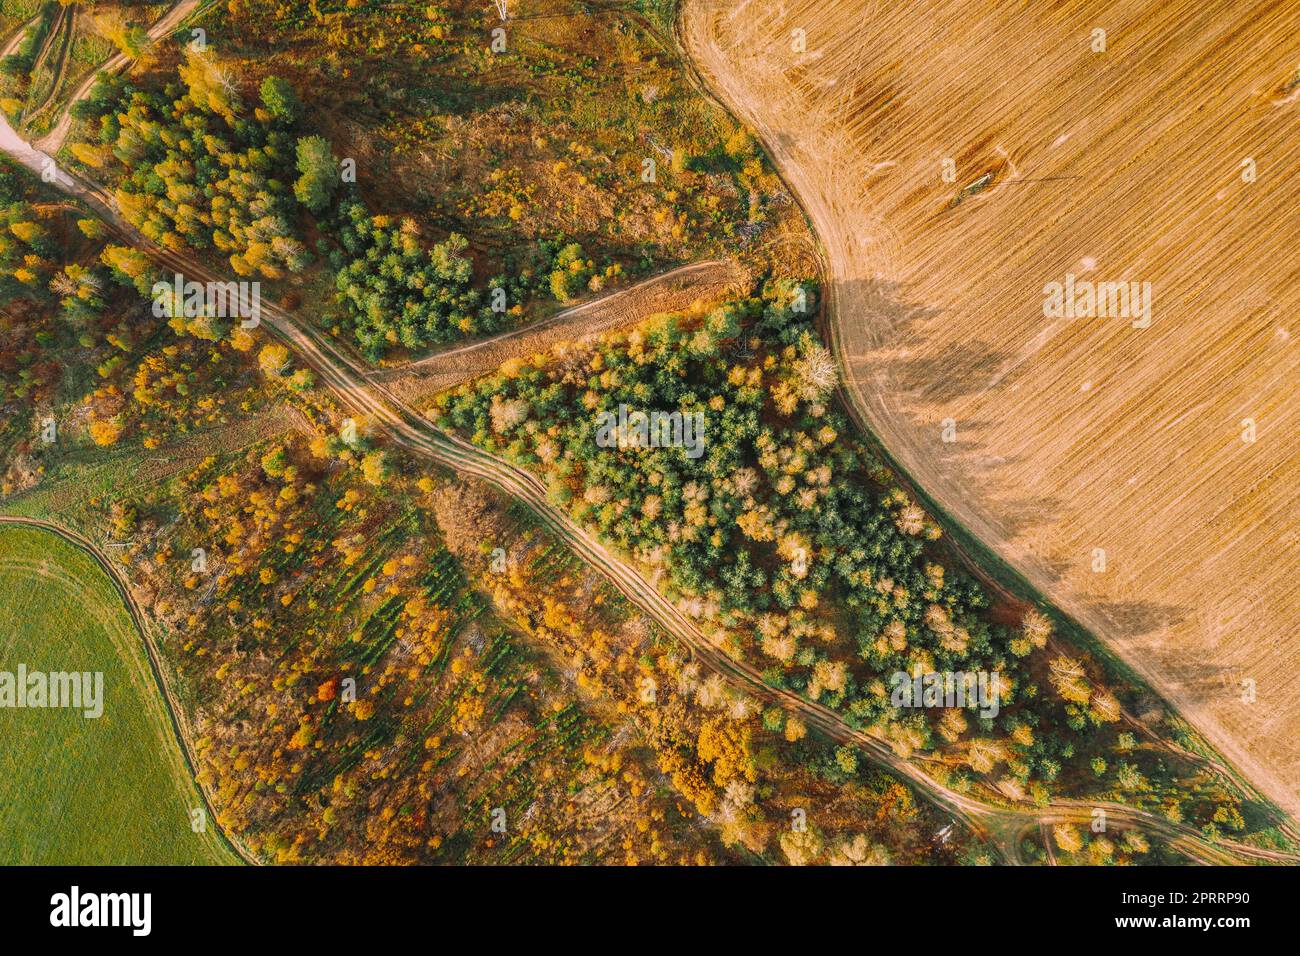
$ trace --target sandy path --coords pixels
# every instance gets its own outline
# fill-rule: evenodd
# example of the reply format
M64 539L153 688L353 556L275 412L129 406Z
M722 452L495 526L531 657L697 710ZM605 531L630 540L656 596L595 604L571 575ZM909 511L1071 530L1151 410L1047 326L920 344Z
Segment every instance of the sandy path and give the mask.
M1284 87L1300 63L1300 7L1276 2L1221 4L1083 2L1039 11L956 0L890 7L869 1L686 0L679 36L710 88L759 133L815 224L829 273L830 324L852 405L904 469L945 511L1118 652L1266 793L1294 815L1300 812L1300 699L1290 688L1300 657L1299 447L1300 371L1290 327L1300 303L1300 176L1300 99ZM1043 287L1070 274L1096 280L1151 282L1152 326L1135 330L1127 318L1050 319L1043 315ZM992 186L952 207L959 189L987 174ZM1105 54L1089 49L1095 27L1108 30ZM1247 155L1258 167L1253 184L1239 176ZM957 164L954 183L941 179L945 156ZM1256 422L1255 442L1240 439L1245 418ZM792 49L795 29L806 35L806 53ZM955 424L957 442L942 441L945 420ZM1105 572L1093 571L1097 548L1105 551Z
M68 110L73 104L87 97L101 73L117 73L127 68L132 61L124 55L119 53L91 72L72 94L64 106L57 122L49 132L34 144L43 151L55 155L63 144L72 127L72 118ZM150 28L148 32L151 42L155 42L174 29L199 6L203 0L181 0Z
M747 275L735 262L714 260L682 266L564 310L544 320L487 339L439 352L412 363L371 373L372 380L386 382L395 393L408 400L442 391L496 370L510 358L525 358L545 351L560 343L575 341L642 322L655 314L686 310L696 302L709 303L745 291Z
M18 26L15 31L10 36L0 50L0 57L13 55L22 41L28 28L39 18L34 18Z
M1171 823L1161 815L1119 804L1061 800L1042 807L993 805L947 787L913 762L899 756L886 742L854 727L828 707L767 683L755 666L732 658L643 574L551 503L546 486L538 477L440 429L356 365L355 359L321 332L280 307L264 304L264 327L291 348L347 408L407 451L445 466L460 475L482 479L527 505L556 539L601 573L636 606L680 641L702 665L745 688L756 697L799 712L805 721L835 739L858 746L874 761L914 784L922 795L984 835L1009 862L1016 862L1015 836L1031 821L1086 823L1099 805L1114 822L1132 825L1178 844L1182 851L1207 862L1300 862L1300 855L1221 840L1212 842L1188 825ZM189 254L168 251L147 240L125 221L112 199L99 184L58 171L57 186L83 199L125 240L167 266L202 281L226 281ZM33 169L41 168L45 155L22 141L0 115L0 150Z
M108 577L123 602L146 653L146 659L155 687L140 689L146 694L155 689L184 763L180 769L186 778L185 788L192 786L203 800L207 814L222 843L250 865L261 865L239 839L234 838L221 826L219 815L208 791L198 780L198 760L191 743L194 736L185 714L168 680L147 617L134 597L120 564L114 561L92 541L77 532L45 520L0 514L0 525L39 529L57 536L88 554ZM79 579L60 574L61 585L79 594L89 594L89 589ZM20 562L9 562L10 567L20 566ZM87 606L94 606L95 601L89 599ZM37 565L30 569L36 571L43 566Z

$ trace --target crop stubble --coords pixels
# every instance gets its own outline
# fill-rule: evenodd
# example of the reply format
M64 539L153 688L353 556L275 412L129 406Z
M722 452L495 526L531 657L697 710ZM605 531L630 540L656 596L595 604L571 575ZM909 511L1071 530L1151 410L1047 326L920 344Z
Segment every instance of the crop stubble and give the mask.
M1286 88L1300 66L1300 5L1282 2L874 3L869 0L687 0L681 14L681 38L710 88L759 133L812 219L827 256L832 326L851 399L897 460L941 506L1141 672L1266 793L1294 815L1300 813L1300 699L1291 687L1300 659L1300 574L1295 315L1300 302L1300 88ZM1151 282L1152 325L1136 330L1127 318L1048 319L1043 314L1043 287L1070 272L1083 280ZM958 191L988 174L992 183L953 204ZM1256 182L1242 181L1242 163L1249 156L1258 168ZM943 420L955 420L957 442L941 441ZM1095 28L1106 29L1106 52L1092 51ZM956 181L940 177L944 157L956 161ZM792 50L795 29L806 31L806 53ZM1241 440L1246 418L1256 422L1256 441ZM1098 548L1105 550L1106 571L1092 570ZM1244 701L1245 680L1254 680L1257 700Z

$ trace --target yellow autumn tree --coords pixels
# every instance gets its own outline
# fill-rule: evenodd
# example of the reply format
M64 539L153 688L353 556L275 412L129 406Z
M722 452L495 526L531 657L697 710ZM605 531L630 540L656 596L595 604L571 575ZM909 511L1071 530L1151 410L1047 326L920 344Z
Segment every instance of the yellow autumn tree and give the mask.
M289 351L284 345L277 343L268 343L259 351L258 358L260 368L267 377L278 378L282 376L289 363Z
M26 221L20 221L10 224L10 230L13 234L27 245L31 245L45 236L45 230L37 223Z
M1077 852L1082 846L1082 839L1076 827L1067 823L1055 824L1053 830L1054 838L1057 845L1062 851L1072 853Z
M750 748L752 729L746 724L740 724L717 717L711 716L702 721L697 740L697 751L702 761L711 765L714 783L723 788L733 780L742 778L752 783L757 780L757 770Z
M78 160L85 165L97 169L102 168L112 156L111 152L107 147L75 142L69 145L69 149Z
M95 419L90 422L89 433L96 445L103 446L110 446L116 443L124 431L124 426L117 417L112 419Z

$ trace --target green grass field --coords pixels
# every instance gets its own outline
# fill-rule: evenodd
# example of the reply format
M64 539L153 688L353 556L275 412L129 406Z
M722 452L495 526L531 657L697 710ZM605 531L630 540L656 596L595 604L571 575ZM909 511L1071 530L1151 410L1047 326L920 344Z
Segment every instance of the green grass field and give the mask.
M103 716L86 720L78 710L0 708L0 864L211 864L240 862L208 820L207 832L196 835L190 827L189 809L202 806L132 619L110 579L89 555L50 532L0 525L0 670L16 672L21 662L31 671L103 671Z

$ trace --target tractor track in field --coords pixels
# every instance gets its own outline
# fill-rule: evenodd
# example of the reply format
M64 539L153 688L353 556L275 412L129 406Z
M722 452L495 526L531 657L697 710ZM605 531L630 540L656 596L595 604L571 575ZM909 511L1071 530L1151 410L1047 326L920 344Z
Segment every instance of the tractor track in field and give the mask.
M841 366L845 408L976 562L1037 600L1044 596L1114 663L1154 691L1223 757L1206 761L1293 818L1282 829L1295 836L1293 697L1285 688L1294 666L1295 546L1295 390L1283 386L1297 366L1287 323L1296 286L1285 240L1295 223L1295 88L1281 85L1294 69L1295 6L1262 2L1247 7L1131 0L1125 39L1138 50L1176 21L1180 32L1165 61L1093 58L1071 33L1085 4L1020 10L953 1L929 8L883 7L872 1L683 0L674 23L676 43L700 89L754 131L819 238L826 310L821 327ZM1170 295L1149 339L1130 335L1129 323L1044 323L1038 305L1039 275L1135 262ZM1220 188L1215 165L1246 140L1289 170L1255 191ZM1267 408L1274 438L1242 454L1233 429L1238 408ZM952 152L968 170L949 191L939 184L938 157ZM1272 691L1267 706L1240 707L1243 677ZM956 207L955 190L983 170L993 183ZM1039 55L1011 57L981 39L1005 34L1007 50L1034 43ZM807 59L791 57L789 33L807 27ZM962 422L962 445L940 443L940 425ZM1087 562L1102 543L1113 559L1105 576ZM1102 213L1125 228L1093 231L1079 224ZM1181 155L1178 168L1153 160L1172 151ZM1197 320L1201 306L1220 316L1211 326ZM1021 287L1034 301L1020 311Z
M1113 822L1139 827L1168 840L1192 858L1207 862L1300 862L1300 855L1222 840L1210 841L1194 827L1172 823L1158 814L1117 803L1062 800L1040 807L995 805L950 789L892 750L886 742L853 727L831 709L766 683L757 669L724 653L682 611L660 594L646 578L550 502L544 484L536 476L439 429L369 376L356 360L319 331L303 324L281 307L263 303L263 320L269 331L293 350L298 359L314 370L344 406L365 417L394 444L460 474L481 479L525 503L563 544L601 573L637 607L679 641L706 667L724 676L758 698L798 712L803 720L835 740L859 747L879 765L905 779L933 803L965 822L976 834L989 840L1007 863L1020 863L1017 841L1024 828L1044 822L1090 823L1095 809L1102 808ZM99 186L59 170L59 185L79 196L99 212L118 236L163 264L202 281L224 281L222 277L194 257L165 250L138 234L116 211L111 197Z
M1193 827L1172 823L1158 814L1116 803L1060 800L1041 807L997 805L950 789L895 752L885 741L855 728L831 709L768 684L754 666L731 658L640 573L549 501L545 485L536 476L435 427L421 414L406 404L337 343L278 306L263 303L263 321L269 332L291 348L345 407L365 417L397 446L461 474L481 479L525 503L558 540L611 581L633 604L689 649L696 660L762 699L798 712L805 721L834 740L855 745L879 765L911 783L926 799L964 821L977 836L987 839L1007 863L1020 863L1018 841L1026 828L1060 822L1089 823L1096 808L1104 809L1111 820L1157 834L1191 857L1206 862L1300 862L1300 855L1223 840L1211 841ZM139 234L119 213L112 197L97 184L59 169L54 184L89 204L120 238L167 266L202 281L226 281L198 258L163 249ZM38 171L49 158L0 125L0 147L27 167Z

